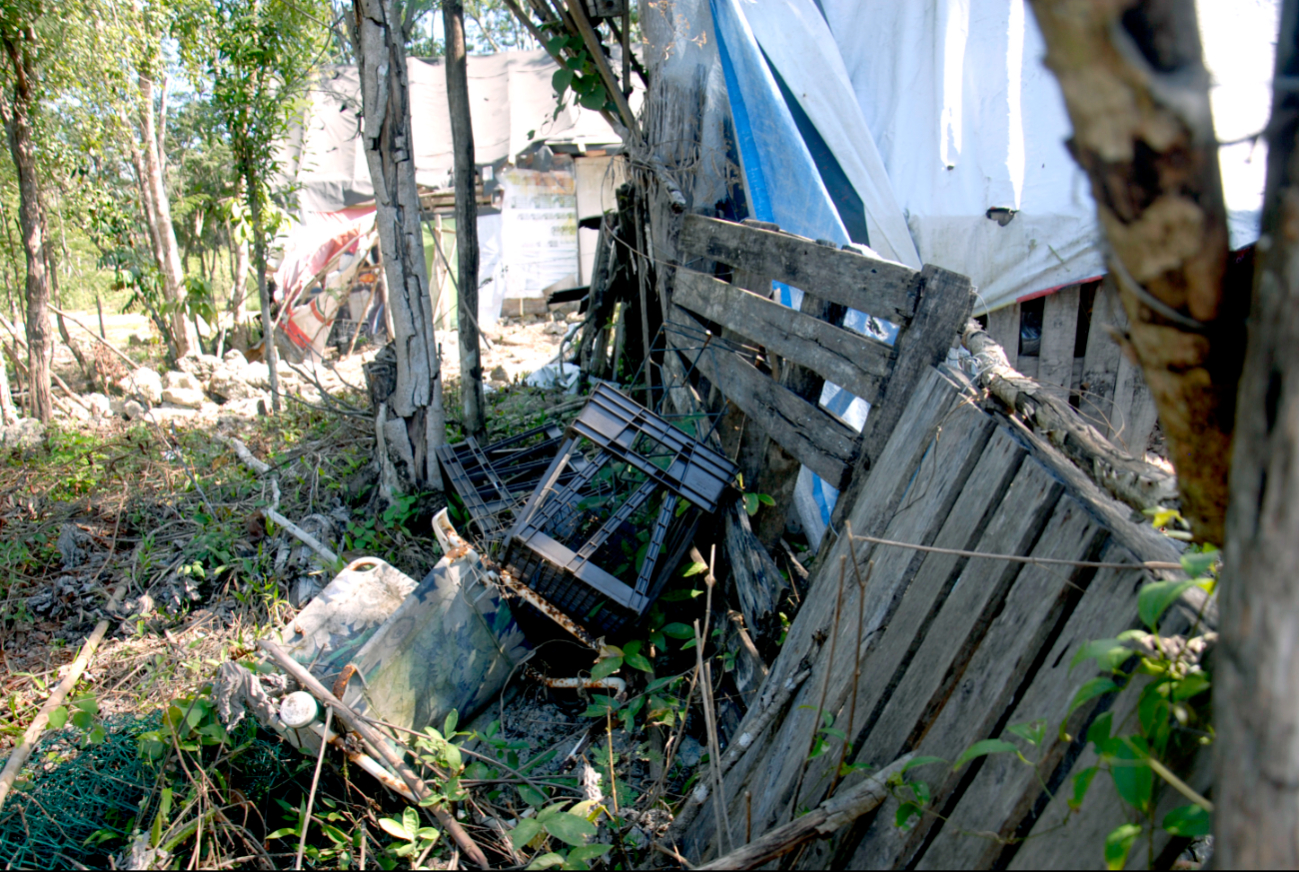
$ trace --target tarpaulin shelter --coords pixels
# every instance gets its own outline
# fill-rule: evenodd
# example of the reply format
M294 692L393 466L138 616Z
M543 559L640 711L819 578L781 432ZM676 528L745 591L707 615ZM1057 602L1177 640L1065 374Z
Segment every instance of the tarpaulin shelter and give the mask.
M970 276L980 292L977 314L1099 276L1105 271L1101 235L1087 180L1065 148L1071 128L1058 85L1041 61L1046 47L1025 0L927 0L911 3L871 3L864 0L709 0L705 17L721 68L749 214L813 239L869 245L879 256L909 265L934 264ZM1266 158L1260 135L1270 114L1270 83L1278 10L1276 0L1201 0L1197 5L1217 132L1224 143L1220 155L1232 248L1250 245L1258 236ZM798 490L799 512L817 540L837 494L805 469ZM860 429L869 407L836 386L827 383L821 404ZM781 301L797 307L800 291L779 286ZM862 313L849 313L847 324L860 330L872 325Z

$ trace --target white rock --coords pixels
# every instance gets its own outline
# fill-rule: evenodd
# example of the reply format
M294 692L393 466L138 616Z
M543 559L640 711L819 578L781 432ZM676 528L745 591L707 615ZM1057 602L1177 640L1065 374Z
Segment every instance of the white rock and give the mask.
M142 418L145 413L145 407L140 403L133 399L126 399L123 405L123 415L129 420L136 420Z
M169 389L190 390L201 390L201 384L197 378L192 374L188 372L178 371L170 371L163 376L164 396L165 401L165 391Z
M136 396L148 403L156 403L161 401L163 385L161 376L154 370L143 367L120 379L117 386L128 396Z
M96 417L107 417L113 413L111 403L108 397L98 392L93 392L82 397L83 402L90 407L92 414Z
M228 367L236 367L241 368L247 365L247 361L244 355L237 349L232 349L225 352L223 360Z
M165 388L162 394L162 401L179 407L193 409L201 408L206 398L203 392L197 388L175 387Z
M32 418L25 418L11 425L0 427L0 447L9 449L16 448L31 448L38 444L44 435L45 427L39 420Z
M236 368L224 365L214 372L207 385L208 393L221 403L225 403L260 396L261 392L247 381L244 368Z
M269 389L270 385L269 376L269 370L267 366L264 362L255 362L247 365L243 374L244 379L249 384L257 388L264 389Z
M110 410L113 415L122 416L125 414L125 408L126 402L123 398L114 397L109 398Z

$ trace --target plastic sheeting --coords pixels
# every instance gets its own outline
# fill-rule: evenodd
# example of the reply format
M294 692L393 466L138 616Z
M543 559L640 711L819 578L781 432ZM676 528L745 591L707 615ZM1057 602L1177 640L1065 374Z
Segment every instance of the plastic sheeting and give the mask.
M751 215L815 239L866 242L881 256L918 267L923 260L968 275L980 293L977 313L1102 274L1102 241L1087 180L1063 145L1072 132L1058 85L1041 61L1046 48L1025 0L936 0L889 4L850 0L766 0L762 3L710 0ZM1217 133L1226 143L1220 154L1233 248L1257 239L1266 159L1263 145L1253 138L1268 121L1277 0L1199 0L1198 7ZM797 508L813 543L818 542L838 494L804 469L796 493ZM869 406L833 385L827 385L821 404L858 429ZM846 325L865 332L873 326L861 313L851 313ZM797 306L802 296L796 289L779 288L782 303Z

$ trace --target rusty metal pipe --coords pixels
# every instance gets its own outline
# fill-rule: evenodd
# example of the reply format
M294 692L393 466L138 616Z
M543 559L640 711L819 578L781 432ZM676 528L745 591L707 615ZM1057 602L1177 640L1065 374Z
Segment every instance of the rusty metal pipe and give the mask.
M626 683L623 679L616 677L606 677L601 679L587 678L541 678L542 683L551 688L564 689L594 689L613 690L617 696L626 692Z

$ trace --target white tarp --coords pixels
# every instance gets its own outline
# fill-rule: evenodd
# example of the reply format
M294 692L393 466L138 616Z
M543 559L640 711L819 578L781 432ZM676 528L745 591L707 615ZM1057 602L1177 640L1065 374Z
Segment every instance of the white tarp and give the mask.
M1063 146L1072 129L1056 81L1043 64L1044 44L1026 0L930 0L901 3L873 3L862 0L820 0L829 29L922 260L969 275L981 293L980 311L1104 272L1099 231L1087 179ZM1270 83L1278 21L1276 0L1199 0L1197 5L1206 61L1213 79L1212 103L1219 140L1228 142L1256 134L1265 127L1270 109ZM1233 248L1257 239L1266 156L1262 143L1247 142L1223 148L1221 160ZM827 46L819 53L781 53L765 25L753 24L763 49L789 81L796 64L808 66L802 77L819 82L834 50ZM776 17L786 29L794 14L777 8L802 9L812 0L772 0L743 7L751 22ZM1011 208L1018 212L1005 227L986 217L988 208ZM804 107L823 129L815 100Z

